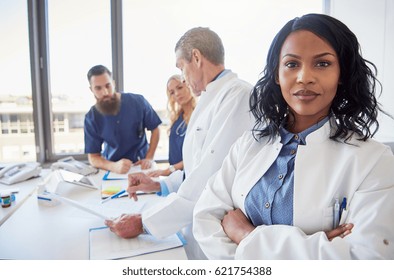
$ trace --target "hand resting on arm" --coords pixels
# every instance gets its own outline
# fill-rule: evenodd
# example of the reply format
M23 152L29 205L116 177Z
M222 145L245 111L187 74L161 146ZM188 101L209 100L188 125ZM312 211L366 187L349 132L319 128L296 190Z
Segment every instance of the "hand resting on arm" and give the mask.
M224 231L231 240L237 244L239 244L246 236L255 229L249 220L240 209L236 209L228 212L224 217L221 223ZM354 225L350 223L348 224L343 224L332 230L325 232L329 241L333 240L334 238L339 237L343 238L351 233L351 231Z

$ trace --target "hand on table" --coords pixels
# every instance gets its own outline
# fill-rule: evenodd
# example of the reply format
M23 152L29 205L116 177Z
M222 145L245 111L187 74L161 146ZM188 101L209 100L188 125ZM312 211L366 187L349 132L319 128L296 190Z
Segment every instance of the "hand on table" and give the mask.
M133 167L133 162L128 159L121 159L118 161L114 162L114 165L112 169L111 167L111 171L112 171L119 174L124 174L128 172L130 169L132 165Z
M139 214L123 214L117 218L113 220L105 220L105 225L107 225L110 229L110 230L116 234L120 237L125 238L132 238L136 237L142 233L143 233L143 229L141 215Z
M138 161L134 164L137 165L141 165L141 169L143 170L150 169L152 166L153 161L149 159L142 159Z

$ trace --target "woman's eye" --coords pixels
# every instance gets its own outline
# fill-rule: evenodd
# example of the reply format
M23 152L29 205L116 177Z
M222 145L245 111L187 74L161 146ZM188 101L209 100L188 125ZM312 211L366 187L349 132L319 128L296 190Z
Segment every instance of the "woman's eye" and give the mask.
M293 68L297 66L297 63L295 62L289 62L285 63L285 66L288 68Z
M317 65L319 67L327 67L331 64L330 63L326 61L321 61L323 62L318 62Z

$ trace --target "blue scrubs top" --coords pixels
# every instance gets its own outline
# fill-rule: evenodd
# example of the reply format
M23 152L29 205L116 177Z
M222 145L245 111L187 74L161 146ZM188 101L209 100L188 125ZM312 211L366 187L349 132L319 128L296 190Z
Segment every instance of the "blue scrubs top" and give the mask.
M127 158L135 162L139 159L145 158L149 145L146 138L145 129L152 130L162 123L159 117L148 102L142 95L129 93L121 93L121 107L119 112L116 116L108 115L101 115L93 105L85 117L84 127L85 143L85 153L101 153L104 158L113 161L117 161L123 158Z
M169 142L169 164L172 165L177 163L183 160L182 153L182 149L185 136L186 132L187 126L183 118L183 112L179 117L173 124L170 131Z

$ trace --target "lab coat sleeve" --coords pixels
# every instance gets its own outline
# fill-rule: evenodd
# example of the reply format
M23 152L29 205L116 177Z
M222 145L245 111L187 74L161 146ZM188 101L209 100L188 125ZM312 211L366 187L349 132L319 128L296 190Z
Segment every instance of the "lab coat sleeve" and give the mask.
M251 88L235 86L229 89L220 102L218 102L212 115L212 120L208 129L202 149L200 160L188 174L177 192L167 198L168 200L144 211L142 214L143 223L154 236L161 238L177 232L184 227L192 223L194 206L208 180L220 167L231 146L237 138L241 136L244 131L252 129L253 120L248 110L249 102L249 96ZM166 219L165 224L162 219ZM163 217L169 215L172 217Z
M225 159L221 168L215 176L210 178L209 182L204 189L195 207L194 214L193 229L193 233L201 248L205 254L209 259L233 259L238 246L228 238L221 225L221 221L227 212L234 209L233 202L231 196L231 190L235 176L236 164L236 158L238 151L238 146L243 141L241 137L232 147L228 155Z
M357 259L394 259L394 225L392 217L394 210L394 177L392 173L394 169L394 158L391 152L387 149L381 155L374 166L354 193L349 205L345 222L355 224L352 233L344 238L337 237L330 241L326 238L326 234L321 231L307 236L300 228L282 225L264 226L259 226L243 240L239 244L235 254L235 259Z

